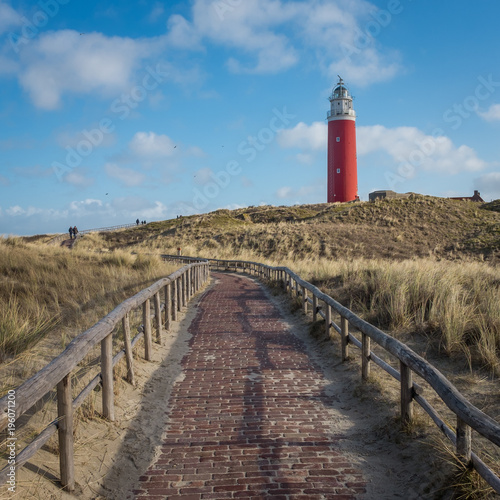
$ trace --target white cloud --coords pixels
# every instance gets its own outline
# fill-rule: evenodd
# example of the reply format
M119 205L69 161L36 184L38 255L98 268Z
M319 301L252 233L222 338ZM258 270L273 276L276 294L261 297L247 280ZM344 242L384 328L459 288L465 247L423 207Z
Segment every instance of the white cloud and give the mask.
M492 104L489 109L485 112L482 112L478 111L478 115L482 117L484 120L489 121L500 121L500 104Z
M428 171L434 171L451 174L455 174L465 171L479 171L487 166L486 162L477 157L477 153L471 148L465 145L455 146L450 138L443 136L436 137L428 135L414 127L398 127L389 129L381 125L357 127L357 146L358 156L366 155L376 151L383 151L390 155L394 161L401 165L409 165L414 169L422 169Z
M153 132L137 132L132 139L129 146L132 152L141 157L154 158L168 157L171 156L175 153L176 145L172 139L165 135L158 135Z
M376 21L379 10L366 0L351 0L345 3L338 0L297 1L289 2L278 0L247 0L238 3L209 0L195 0L192 10L192 22L179 15L172 15L168 22L168 37L171 43L184 48L199 48L203 40L229 47L235 53L226 60L230 71L238 73L273 73L286 70L297 64L299 60L313 57L328 76L334 80L339 70L350 83L362 85L391 78L400 70L397 51L385 51L380 48L376 38L390 20Z
M6 32L13 27L22 25L22 20L21 15L16 12L11 6L4 2L0 2L0 35Z
M376 7L365 0L351 0L345 3L338 0L295 1L273 0L247 0L238 3L209 0L194 0L190 20L177 14L169 17L165 36L136 39L115 36L111 37L95 32L82 34L73 30L46 31L40 33L27 44L19 44L19 61L1 56L0 73L17 73L20 84L37 107L50 110L60 107L63 96L67 94L79 95L93 93L108 98L117 98L138 83L143 76L140 71L150 61L156 61L168 49L209 50L203 46L203 41L224 46L230 51L226 63L229 70L238 73L274 73L286 70L300 62L313 61L333 80L339 72L352 84L363 85L392 78L399 70L398 53L381 47L376 37L367 35L369 23L373 24ZM201 81L204 77L196 65L182 68L183 64L163 61L166 79L181 85ZM5 3L0 2L0 32L13 24L19 24L19 15ZM158 16L162 10L161 3L156 3L151 15ZM379 23L380 31L385 28Z
M489 164L479 158L473 148L465 145L455 146L451 139L445 136L435 137L428 135L414 127L405 127L387 128L381 125L357 127L357 149L358 157L380 151L384 152L390 156L397 165L410 165L411 169L407 176L413 176L418 169L455 174L464 171L478 171L483 169ZM313 122L310 126L302 122L291 129L286 129L279 132L277 139L282 148L298 148L302 150L297 160L302 162L310 160L311 153L327 150L327 124L320 122Z
M387 81L391 79L397 75L401 69L399 62L399 56L396 51L392 51L387 55L382 55L374 46L361 51L354 57L345 57L339 60L335 60L328 65L328 74L333 81L338 73L345 77L349 82L363 86L378 82Z
M134 40L129 38L107 37L99 33L89 33L83 34L70 30L43 33L29 43L29 50L21 49L20 55L23 67L19 75L20 83L29 94L36 106L45 109L53 109L59 107L63 93L83 94L95 91L107 96L113 96L131 86L135 72L141 60L157 53L161 45L157 39L143 40Z
M182 16L175 14L170 17L167 24L168 32L167 38L170 44L170 45L180 48L201 49L201 41L200 36L196 31L193 25L190 23Z
M247 0L236 5L231 5L225 2L216 2L212 0L196 0L193 6L193 16L192 29L201 37L207 37L212 41L232 48L236 48L246 53L250 53L255 60L252 64L245 64L231 56L228 61L228 66L231 71L242 73L272 73L286 69L295 64L298 60L296 52L289 40L284 34L273 32L272 27L293 19L295 9L295 5L287 6L280 1L258 0Z
M126 186L128 187L139 186L144 182L145 178L144 174L141 173L129 168L120 167L116 164L112 163L107 163L104 168L106 174L110 177L118 180Z
M291 129L280 130L277 136L277 140L281 147L286 148L298 148L306 150L315 151L326 150L327 144L327 125L322 122L314 122L310 125L301 122Z
M91 198L77 201L72 201L69 205L69 210L72 214L76 214L79 216L88 215L86 214L92 213L103 208L104 205L102 201L98 199L92 199Z
M26 212L21 206L17 205L9 207L5 210L6 214L10 216L17 216L24 215L27 213Z

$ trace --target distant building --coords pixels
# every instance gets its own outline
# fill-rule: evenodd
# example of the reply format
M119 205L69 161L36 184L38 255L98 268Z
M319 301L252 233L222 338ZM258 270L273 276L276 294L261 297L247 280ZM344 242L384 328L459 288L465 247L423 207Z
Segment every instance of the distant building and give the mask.
M395 199L408 198L410 195L410 193L403 194L401 193L397 193L391 190L378 190L380 191L375 191L371 193L369 193L369 202L373 202L378 199Z
M471 201L484 203L484 201L481 197L479 191L475 190L474 191L474 195L471 197L453 197L448 199L458 200Z

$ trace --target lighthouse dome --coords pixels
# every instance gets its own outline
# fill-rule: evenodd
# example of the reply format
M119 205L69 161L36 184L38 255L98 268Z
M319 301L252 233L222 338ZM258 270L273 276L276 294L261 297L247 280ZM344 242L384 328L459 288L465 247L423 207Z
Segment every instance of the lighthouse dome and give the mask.
M340 83L334 88L333 93L333 97L336 98L350 98L350 94L348 90L344 84Z

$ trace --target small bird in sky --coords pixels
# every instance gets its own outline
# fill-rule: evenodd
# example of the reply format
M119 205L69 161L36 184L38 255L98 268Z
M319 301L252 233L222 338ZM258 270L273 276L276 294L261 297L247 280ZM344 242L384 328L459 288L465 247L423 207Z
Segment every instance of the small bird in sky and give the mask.
M107 196L109 193L106 193Z
M175 144L174 149L177 147Z

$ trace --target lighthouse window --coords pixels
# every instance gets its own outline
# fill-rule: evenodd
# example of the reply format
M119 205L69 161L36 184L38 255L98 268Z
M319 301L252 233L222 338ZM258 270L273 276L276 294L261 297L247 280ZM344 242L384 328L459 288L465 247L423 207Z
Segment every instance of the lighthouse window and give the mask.
M340 142L340 137L336 137L336 142Z
M337 169L337 174L340 174L340 168Z

